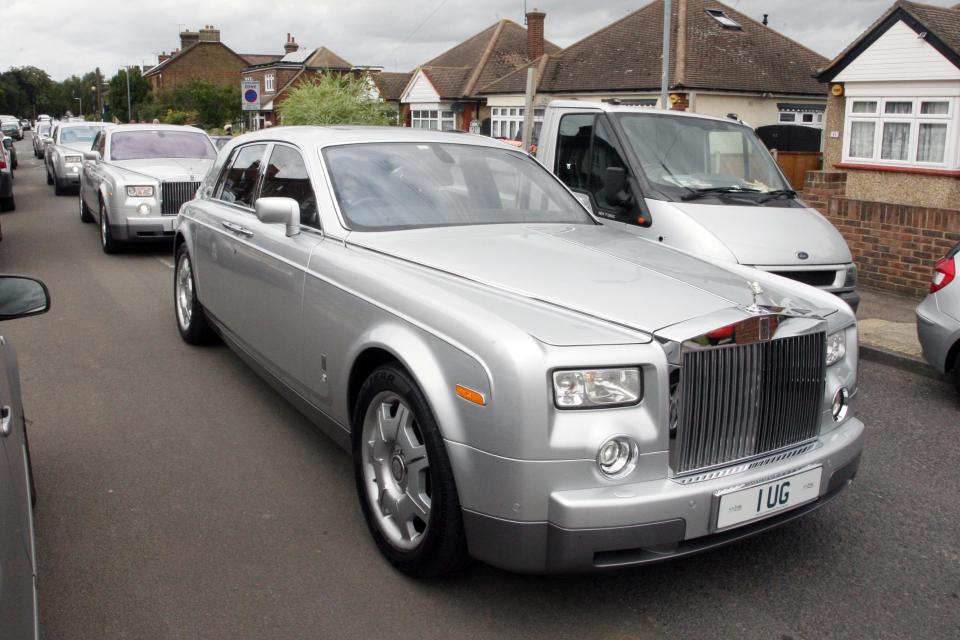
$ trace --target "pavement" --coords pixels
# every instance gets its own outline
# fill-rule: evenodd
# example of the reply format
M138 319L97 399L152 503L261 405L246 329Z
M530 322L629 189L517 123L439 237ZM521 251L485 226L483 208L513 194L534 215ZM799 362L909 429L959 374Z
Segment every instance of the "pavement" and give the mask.
M912 298L871 289L862 288L858 290L861 300L857 313L861 358L883 363L935 379L942 379L942 375L926 363L922 356L922 350L917 335L914 311L922 298Z
M96 226L79 221L76 196L55 197L26 141L16 179L17 211L1 214L0 273L33 274L48 283L54 303L49 314L2 323L0 332L18 351L39 502L36 513L41 633L43 639L303 639L312 638L629 640L671 638L688 640L941 639L960 637L960 562L956 533L960 528L960 448L956 444L959 398L951 386L874 362L861 361L857 413L867 426L867 443L857 480L834 501L798 521L734 545L670 563L614 573L543 577L509 574L478 563L439 581L415 581L393 571L372 543L358 505L350 456L325 437L223 345L195 349L181 342L173 320L171 247L158 245L107 257L100 251Z

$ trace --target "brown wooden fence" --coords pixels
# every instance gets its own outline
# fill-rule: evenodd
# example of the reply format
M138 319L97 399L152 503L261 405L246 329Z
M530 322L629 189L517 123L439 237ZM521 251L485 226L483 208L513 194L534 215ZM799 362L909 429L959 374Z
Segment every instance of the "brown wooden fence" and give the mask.
M795 190L802 190L805 186L805 176L807 171L815 171L820 169L822 158L821 152L798 152L776 151L774 154L779 165Z

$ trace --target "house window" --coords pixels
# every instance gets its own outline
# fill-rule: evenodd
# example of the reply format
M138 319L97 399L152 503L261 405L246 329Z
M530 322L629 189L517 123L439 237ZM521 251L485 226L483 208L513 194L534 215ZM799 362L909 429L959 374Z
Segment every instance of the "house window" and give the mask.
M811 127L822 128L823 118L823 111L811 109L805 109L800 105L787 108L781 107L779 114L779 122L787 124L796 124Z
M519 141L522 137L522 128L525 111L525 107L492 107L491 112L491 136L495 138L502 138ZM538 140L544 117L545 109L541 108L534 108L534 121L533 141Z
M264 93L271 93L275 92L275 74L265 74L265 79Z
M791 123L796 121L796 113L790 112L781 112L779 115L779 121L786 123Z
M725 14L724 10L716 9L705 9L706 13L712 17L724 27L732 29L742 29L742 26L737 22Z
M953 114L958 105L956 99L938 98L893 98L887 99L879 98L852 98L848 100L846 118L844 159L882 164L943 167L952 168L956 161L952 160L956 135Z
M412 128L416 128L447 131L456 129L455 115L453 111L439 109L437 110L411 110L411 124Z

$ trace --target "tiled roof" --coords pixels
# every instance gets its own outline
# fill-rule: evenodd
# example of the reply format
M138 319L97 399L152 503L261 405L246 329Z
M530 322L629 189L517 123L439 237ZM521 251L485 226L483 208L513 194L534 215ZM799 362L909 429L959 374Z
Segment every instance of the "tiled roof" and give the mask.
M372 76L380 93L381 98L385 100L398 100L409 81L412 76L412 72L396 73L398 72L382 72Z
M325 47L318 47L315 51L306 61L306 66L313 68L346 69L352 69L352 64Z
M672 89L706 89L760 93L824 95L827 89L811 76L826 62L825 58L744 14L713 0L678 0L672 3L670 85ZM660 88L663 14L664 0L656 0L567 48L540 61L539 92L622 91L654 91ZM526 73L520 70L481 87L479 94L524 92ZM727 28L707 13L706 9L720 9L741 28Z
M171 55L167 60L154 66L144 73L144 77L153 75L163 70L175 61L180 59L198 46L218 46L222 47L242 61L252 65L249 58L266 57L255 54L238 54L223 43L219 41L199 41L180 51L175 54Z
M923 4L904 0L898 0L890 7L856 39L822 69L818 77L825 81L830 81L844 68L894 23L904 19L910 22L915 21L942 43L946 51L941 52L952 56L956 65L960 66L960 3L950 8Z
M243 58L252 66L270 63L279 61L282 57L282 55L263 54L238 54Z
M525 28L510 20L503 19L421 66L443 98L459 98L474 94L476 89L528 63L527 52L527 33ZM544 52L549 53L559 52L559 46L544 40Z

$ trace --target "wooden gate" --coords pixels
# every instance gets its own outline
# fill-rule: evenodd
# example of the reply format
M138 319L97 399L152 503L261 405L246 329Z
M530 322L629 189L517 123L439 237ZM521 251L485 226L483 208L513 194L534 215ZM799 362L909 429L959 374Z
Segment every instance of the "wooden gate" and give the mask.
M774 154L780 167L790 183L795 190L802 190L805 186L805 175L807 171L815 171L820 169L822 158L821 152L777 151Z

